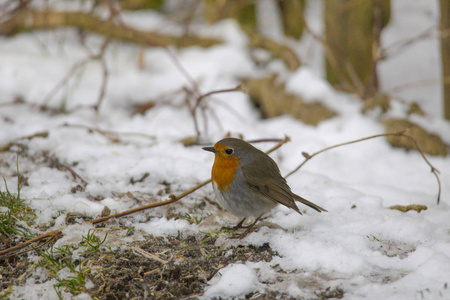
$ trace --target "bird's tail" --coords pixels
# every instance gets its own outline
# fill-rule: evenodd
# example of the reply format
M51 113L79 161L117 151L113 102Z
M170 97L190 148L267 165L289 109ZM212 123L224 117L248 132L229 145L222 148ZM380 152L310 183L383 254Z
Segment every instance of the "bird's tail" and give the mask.
M321 211L327 212L327 210L305 199L298 195L294 194L294 198L295 200L300 202L310 207L319 212L323 212Z

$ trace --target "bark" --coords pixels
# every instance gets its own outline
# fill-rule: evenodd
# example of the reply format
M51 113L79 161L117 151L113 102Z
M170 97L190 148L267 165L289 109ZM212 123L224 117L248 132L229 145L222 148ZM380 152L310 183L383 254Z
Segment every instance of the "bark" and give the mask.
M302 21L303 19L303 13L305 5L305 0L278 0L278 1L283 18L283 27L285 35L298 39L302 36L304 25Z
M450 0L440 0L440 27L442 36L441 41L441 52L442 66L443 88L444 115L447 120L450 120Z
M204 16L208 22L212 24L217 22L223 19L229 18L233 18L237 20L241 27L246 33L253 34L257 32L256 21L256 17L254 0L225 0L221 1L213 0L203 0L203 12Z
M388 22L390 13L390 0L329 0L324 1L325 11L325 28L326 42L333 56L333 60L326 59L326 68L327 78L329 82L338 88L357 93L364 98L369 97L374 95L378 89L378 82L376 70L377 59L375 54L379 47L379 37L381 30Z

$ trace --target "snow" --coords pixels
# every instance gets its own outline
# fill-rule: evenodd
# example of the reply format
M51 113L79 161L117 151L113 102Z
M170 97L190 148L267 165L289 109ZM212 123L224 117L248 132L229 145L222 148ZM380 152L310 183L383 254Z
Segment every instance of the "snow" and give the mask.
M209 299L210 298L226 295L233 297L244 296L249 293L256 291L261 284L259 283L257 275L253 268L242 264L233 264L221 269L211 280L210 285L205 292L205 298Z
M138 46L112 43L106 51L106 62L110 73L105 98L98 114L89 109L76 107L95 104L99 91L101 70L97 62L88 63L85 68L47 103L56 109L64 104L70 112L66 114L41 113L34 105L2 105L20 96L28 103L39 105L75 63L86 56L86 49L79 44L76 30L66 29L53 32L38 32L1 39L0 51L0 144L41 131L49 131L49 138L36 138L27 142L27 157L18 156L20 170L28 179L28 185L23 187L20 195L37 214L39 223L55 222L50 231L64 227L64 236L54 246L78 242L93 226L84 224L64 225L67 212L97 217L106 205L115 213L148 204L144 199L167 200L164 181L170 184L170 193L178 194L209 178L213 157L198 146L185 147L178 141L195 134L193 122L182 95L160 96L187 87L189 83L163 49L144 49L145 69L137 67ZM303 217L284 207L276 207L266 220L282 228L264 226L241 241L229 240L222 236L216 242L226 249L239 244L268 245L279 254L270 262L245 262L225 266L209 281L203 297L244 297L249 293L280 289L294 297L315 298L315 290L339 287L345 291L345 299L450 299L450 289L443 287L450 282L450 158L427 157L439 171L442 188L440 205L436 204L437 182L419 153L391 148L383 137L326 152L312 159L298 172L287 178L292 190L329 211L321 214L301 206ZM354 96L337 92L321 77L323 61L317 58L317 45L307 34L300 43L291 42L307 63L294 73L287 72L280 62L271 63L267 69L281 71L288 91L305 97L307 101L322 101L340 114L314 127L285 115L262 121L246 95L237 92L215 95L204 100L208 103L207 119L198 115L203 140L212 144L229 132L236 136L241 133L247 139L290 136L292 141L271 154L285 175L303 161L302 152L313 153L328 146L384 132L377 114L361 115L361 101ZM253 64L245 47L246 38L234 21L227 20L201 31L205 35L223 37L226 43L205 49L195 47L171 50L204 92L235 87L241 78L260 75L266 72ZM207 186L167 208L158 208L120 220L141 233L117 241L112 247L119 247L146 234L161 236L195 234L216 229L236 221L213 206L200 214L191 210L202 197L214 198L211 186ZM440 73L437 40L435 36L419 42L380 64L380 73L383 90L418 80L438 78ZM383 43L390 44L421 32L437 22L437 7L426 0L412 2L395 0L392 22L383 35ZM442 119L440 86L435 84L400 90L394 94L399 98L419 102L429 116L413 116L412 120L441 136L446 143L450 143L450 123ZM28 279L24 286L14 287L16 299L32 294L35 299L57 299L52 280L40 283ZM85 192L71 192L80 183L69 172L50 167L43 159L36 161L26 158L44 153L71 167L88 183ZM126 14L127 23L152 29L161 22L161 16L155 13ZM185 220L166 217L169 208L171 212L201 217L215 216L219 223L194 225ZM2 163L15 164L15 156L1 155L0 171L13 193L17 182L13 172ZM151 100L160 104L143 115L132 115L131 105ZM427 211L402 213L387 207L397 205L422 204L428 207ZM314 30L319 30L320 5L315 2L307 10ZM86 44L95 51L101 43L101 38L89 36ZM118 141L87 128L116 131ZM405 105L398 101L391 115L405 116ZM148 171L145 181L132 184L130 178L139 178ZM279 273L275 269L283 270L283 282L275 282ZM265 150L274 144L262 143L255 146ZM87 293L75 299L89 299ZM127 197L128 191L137 197Z

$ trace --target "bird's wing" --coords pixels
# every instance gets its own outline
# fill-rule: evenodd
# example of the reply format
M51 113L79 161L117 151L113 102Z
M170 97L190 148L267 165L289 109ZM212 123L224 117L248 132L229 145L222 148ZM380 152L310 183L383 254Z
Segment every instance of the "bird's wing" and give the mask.
M278 168L274 162L275 166L272 166L264 168L260 166L252 165L252 172L248 171L245 166L242 167L243 175L246 181L252 189L263 194L264 195L281 204L293 209L301 214L295 202L298 201L310 207L319 212L325 211L326 213L327 210L315 204L292 192L286 181L281 175Z
M267 171L271 168L265 168L265 169L252 166L252 172L249 172L244 165L242 168L244 178L248 184L254 191L258 192L274 201L293 209L301 214L300 210L298 208L295 203L294 199L294 195L290 189L286 181L279 173L277 167L276 172Z

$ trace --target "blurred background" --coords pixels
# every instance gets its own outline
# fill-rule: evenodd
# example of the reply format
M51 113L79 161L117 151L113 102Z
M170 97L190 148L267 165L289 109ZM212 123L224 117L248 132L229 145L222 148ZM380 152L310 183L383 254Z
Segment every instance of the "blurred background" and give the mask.
M412 127L416 131L425 131L411 115L450 119L450 64L449 1L357 0L308 1L304 0L216 0L151 0L96 1L80 0L57 1L45 0L26 0L14 1L2 0L0 6L0 34L3 40L0 88L4 91L1 106L24 102L39 106L41 110L49 109L63 111L87 105L97 112L101 110L102 103L125 97L133 104L134 113L142 114L160 104L167 103L168 98L184 97L193 118L196 138L201 136L201 119L206 116L205 92L200 92L199 87L213 91L219 79L201 72L208 67L182 62L182 49L189 47L213 48L230 42L242 46L253 63L252 70L235 74L237 90L246 92L264 119L288 113L308 124L315 125L336 115L339 105L325 99L322 85L326 82L336 91L357 97L361 102L361 113L376 115L390 131ZM176 68L181 81L174 80L170 86L166 78L156 77L155 72L167 67ZM29 55L40 57L41 65L55 64L39 71L23 55L26 47ZM442 142L426 152L443 154L446 150ZM128 89L118 83L116 74L128 76ZM136 87L151 84L159 86L158 93ZM318 83L315 93L309 75L326 81ZM240 63L231 58L221 63L236 67ZM128 74L130 61L141 74ZM119 45L126 45L129 51L124 55L120 55ZM33 37L23 43L19 42L24 33ZM155 60L152 49L164 49ZM299 80L287 80L297 73Z

